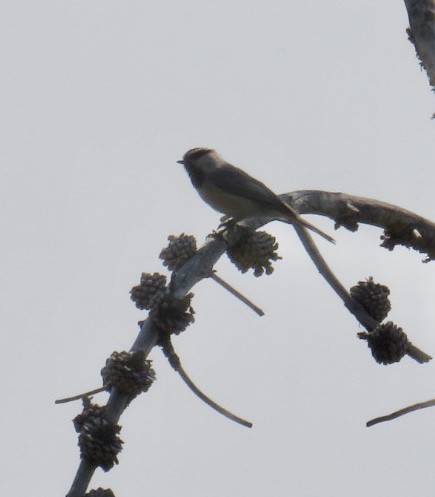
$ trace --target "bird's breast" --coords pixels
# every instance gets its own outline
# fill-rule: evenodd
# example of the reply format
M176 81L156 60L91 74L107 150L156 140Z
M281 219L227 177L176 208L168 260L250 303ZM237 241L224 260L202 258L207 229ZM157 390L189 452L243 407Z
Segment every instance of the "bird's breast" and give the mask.
M198 192L204 201L216 210L228 216L238 219L248 218L256 215L258 211L258 203L250 199L236 195L231 194L220 189L206 181L198 188Z

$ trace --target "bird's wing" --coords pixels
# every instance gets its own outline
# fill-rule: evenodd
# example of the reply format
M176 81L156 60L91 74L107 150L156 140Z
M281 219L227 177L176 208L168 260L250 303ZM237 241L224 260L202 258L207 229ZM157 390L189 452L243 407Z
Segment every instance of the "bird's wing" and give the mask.
M242 170L231 165L223 165L214 171L212 180L214 185L218 188L230 194L242 197L275 207L279 209L286 205L281 200L278 196L274 193L264 184L246 173Z

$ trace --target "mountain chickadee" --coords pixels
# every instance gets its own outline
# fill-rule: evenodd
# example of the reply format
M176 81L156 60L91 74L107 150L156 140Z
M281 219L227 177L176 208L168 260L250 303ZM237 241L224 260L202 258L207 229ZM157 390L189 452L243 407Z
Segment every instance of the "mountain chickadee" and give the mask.
M291 224L297 223L315 232L330 242L335 243L334 239L307 221L301 218L295 210L283 201L265 185L245 172L222 159L215 150L206 148L194 148L185 153L183 159L176 162L184 165L193 185L203 200L216 210L238 221L250 218L270 218Z

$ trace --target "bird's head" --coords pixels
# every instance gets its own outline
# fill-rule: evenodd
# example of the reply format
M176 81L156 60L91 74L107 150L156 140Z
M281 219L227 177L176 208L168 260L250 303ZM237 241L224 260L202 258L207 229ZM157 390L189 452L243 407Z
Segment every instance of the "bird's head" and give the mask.
M182 160L177 161L178 163L183 165L188 173L193 184L197 188L203 183L205 175L215 169L222 161L222 160L215 150L208 148L199 147L188 150L184 155Z
M187 166L195 166L201 163L206 159L213 155L216 155L216 153L213 149L202 147L197 147L187 151L184 155L182 160L177 161L177 163Z

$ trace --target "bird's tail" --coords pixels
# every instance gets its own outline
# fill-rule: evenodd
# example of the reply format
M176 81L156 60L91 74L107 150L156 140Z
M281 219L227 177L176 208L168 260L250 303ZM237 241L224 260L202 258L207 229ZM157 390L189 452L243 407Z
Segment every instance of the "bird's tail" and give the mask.
M298 216L297 222L303 226L307 228L321 236L325 239L334 244L335 244L335 239L328 235L312 224L302 218Z

